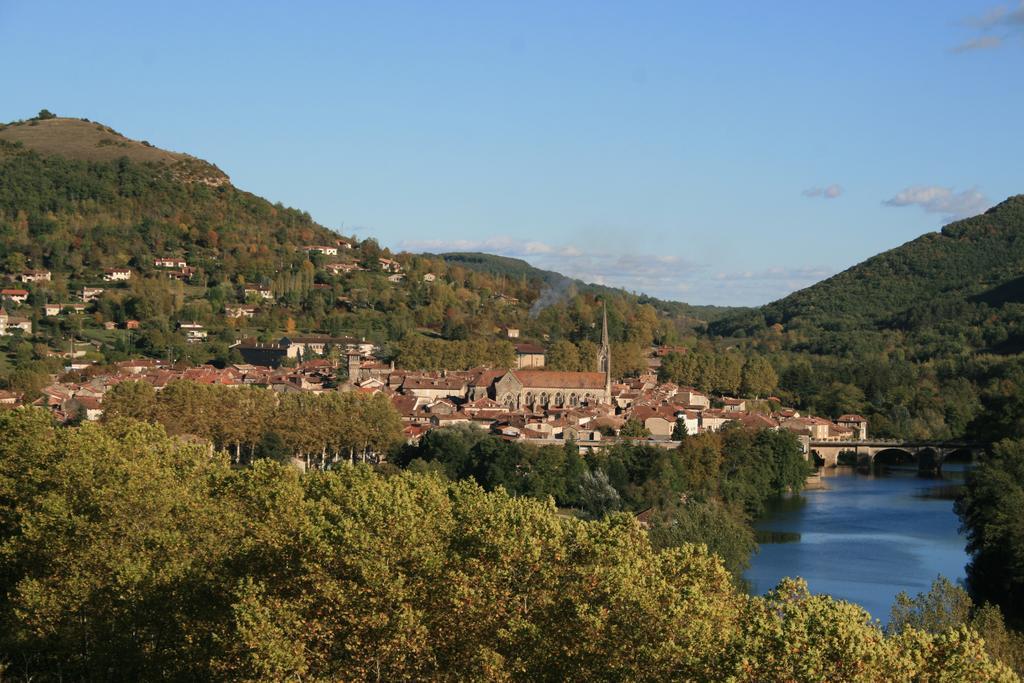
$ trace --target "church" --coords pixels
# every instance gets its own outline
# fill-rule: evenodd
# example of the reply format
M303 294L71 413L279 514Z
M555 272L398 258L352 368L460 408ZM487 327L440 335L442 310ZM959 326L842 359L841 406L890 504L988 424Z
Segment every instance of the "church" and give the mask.
M608 338L607 315L606 309L603 316L601 349L599 353L596 372L576 372L533 370L510 370L494 382L490 398L502 404L507 410L563 408L571 408L586 404L611 403L611 369L610 346Z

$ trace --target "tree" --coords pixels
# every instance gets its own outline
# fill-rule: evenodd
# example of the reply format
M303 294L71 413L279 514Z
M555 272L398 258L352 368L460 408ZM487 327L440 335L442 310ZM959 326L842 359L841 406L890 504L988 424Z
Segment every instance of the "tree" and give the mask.
M647 370L647 365L643 350L639 344L634 342L626 343L611 343L611 364L612 370L616 377L635 376Z
M940 576L933 583L929 592L918 594L914 599L904 592L899 593L892 608L887 629L891 633L899 633L906 629L911 628L932 633L941 633L952 628L957 628L969 622L973 604L966 591Z
M961 498L956 501L955 507L967 536L967 551L972 557L967 569L967 585L973 599L979 603L990 602L1001 607L1009 623L1017 627L1024 626L1024 522L1020 513L1024 505L1024 440L1004 440L995 445L992 455L983 458L967 475L965 489Z
M722 559L725 566L739 583L743 573L749 566L750 557L757 549L753 531L741 514L730 510L719 500L704 500L694 497L660 508L652 518L650 532L652 544L658 548L679 547L685 544L704 544L713 553Z
M565 340L559 340L550 346L547 350L545 363L545 367L551 370L572 371L581 371L580 355L576 345L569 341Z
M672 440L680 441L686 438L688 434L685 419L681 416L676 418L675 424L671 436Z
M125 381L115 385L104 395L103 406L103 420L108 422L119 418L129 418L145 421L153 421L156 401L156 393L151 383L140 381Z
M746 396L758 397L772 394L778 383L778 377L771 363L766 359L760 356L750 356L744 364L742 371L741 392Z
M619 494L609 481L606 473L601 469L583 472L580 483L580 497L583 510L590 519L600 519L609 513L619 509L620 505L620 498Z
M56 118L56 115L46 109L40 110L35 118L38 120L46 120Z
M269 431L264 433L255 449L254 459L267 459L284 464L290 463L292 459L292 455L284 441L279 433L275 431Z
M631 418L626 420L619 433L620 437L631 438L646 438L650 436L650 432L641 421Z

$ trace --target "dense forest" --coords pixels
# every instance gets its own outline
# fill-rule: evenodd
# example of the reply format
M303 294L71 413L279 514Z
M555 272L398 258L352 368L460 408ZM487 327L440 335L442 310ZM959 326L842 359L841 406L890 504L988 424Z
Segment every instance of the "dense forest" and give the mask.
M780 397L795 405L826 414L857 411L869 418L875 435L920 438L966 437L987 442L1023 436L1020 405L1024 324L1024 195L1010 198L982 215L960 221L868 260L818 284L756 310L725 317L709 324L709 334L717 343L768 355L779 375Z
M0 652L5 678L29 680L567 680L1015 681L1013 670L993 659L974 626L960 622L938 630L927 599L902 605L900 631L885 634L860 607L811 594L801 581L787 580L761 598L739 592L721 562L698 544L657 548L631 516L616 514L591 522L557 514L553 504L424 473L377 472L361 464L305 475L267 458L238 470L203 444L167 437L161 427L125 419L70 428L54 427L44 412L31 409L0 414L0 555Z

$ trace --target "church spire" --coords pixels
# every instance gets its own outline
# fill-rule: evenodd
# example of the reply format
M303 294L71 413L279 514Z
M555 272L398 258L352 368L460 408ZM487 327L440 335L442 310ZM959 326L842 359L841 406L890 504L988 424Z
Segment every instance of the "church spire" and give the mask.
M608 333L607 312L607 305L604 301L603 306L602 335L602 342L598 360L599 370L605 374L606 391L610 401L611 391L611 353Z

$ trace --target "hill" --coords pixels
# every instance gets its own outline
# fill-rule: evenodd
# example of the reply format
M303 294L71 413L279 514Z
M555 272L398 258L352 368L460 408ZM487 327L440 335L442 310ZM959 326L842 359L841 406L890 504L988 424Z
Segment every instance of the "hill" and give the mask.
M817 284L755 310L718 319L708 327L711 335L740 345L775 353L785 396L829 412L873 412L884 434L922 436L973 434L983 439L1016 431L1002 405L1017 393L1017 380L1006 382L1019 371L1024 333L1024 195L1014 196L978 216L959 221L867 260Z
M314 333L361 336L380 344L386 358L428 366L510 363L511 347L502 329L515 326L526 339L589 345L600 331L594 326L603 302L608 305L613 342L627 349L617 367L636 370L643 368L642 350L654 344L676 344L704 324L689 307L588 284L547 299L551 284L570 280L517 263L518 271L481 268L481 262L498 263L501 258L481 255L474 262L387 251L372 239L349 239L315 222L308 214L235 188L226 175L210 162L129 139L101 123L42 114L34 119L0 126L0 267L7 278L30 291L27 303L3 302L8 314L33 320L32 335L13 334L2 340L10 359L44 361L65 348L72 333L96 345L92 358L109 360L141 353L201 362L230 360L229 345L243 335L269 341L285 334ZM83 287L103 290L84 316L46 315L46 304L83 301ZM205 325L208 342L190 344L175 324L182 320ZM124 336L106 328L139 321L139 331ZM107 282L111 269L131 270L127 281ZM241 305L249 306L241 317L227 314ZM38 281L31 271L48 271L49 279ZM0 355L0 379L7 373Z
M930 233L871 258L821 282L753 311L725 317L712 326L712 332L722 335L755 334L766 326L781 325L785 329L798 329L813 337L839 340L845 332L900 331L911 335L947 323L981 322L984 317L1024 300L1021 277L1024 273L1024 195L1017 195L988 210L984 214L949 224L939 232ZM973 350L991 349L1007 340L988 334L970 344Z
M216 186L228 182L228 176L213 165L186 154L168 151L155 147L148 142L131 140L108 126L87 120L54 116L50 118L36 118L0 126L0 141L10 143L45 156L60 156L67 159L91 162L112 162L124 158L136 163L155 164L178 169L189 169L188 179L201 179L208 184Z
M767 305L760 310L768 325L806 323L837 329L866 326L878 329L914 327L923 324L923 310L937 311L929 319L940 319L944 314L940 310L950 302L984 302L997 306L1021 297L1014 284L1024 272L1024 194L1009 199L981 215L948 224L938 232L931 232L902 246L872 257L824 281ZM733 317L722 322L721 328L726 329L742 317Z

